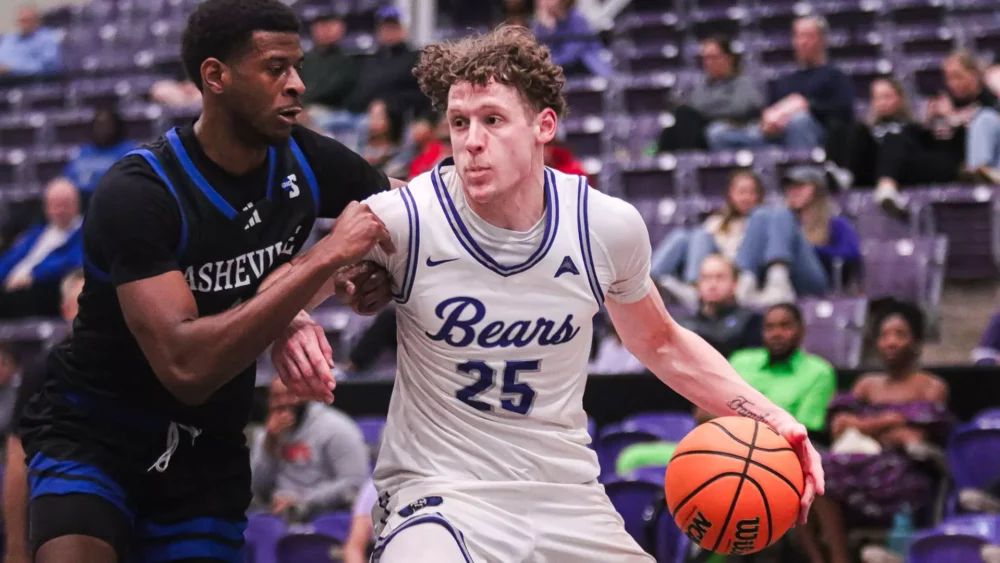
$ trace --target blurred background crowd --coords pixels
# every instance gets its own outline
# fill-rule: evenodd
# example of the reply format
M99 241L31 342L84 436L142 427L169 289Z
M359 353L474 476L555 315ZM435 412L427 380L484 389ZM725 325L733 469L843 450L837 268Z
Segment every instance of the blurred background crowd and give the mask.
M823 447L828 489L809 522L752 561L903 561L997 561L1000 546L1000 410L1000 371L1000 318L996 297L1000 248L1000 8L994 0L594 0L289 0L303 18L305 125L341 141L390 176L410 180L450 155L449 128L421 94L412 72L421 46L504 24L529 26L564 69L570 114L544 156L549 167L589 177L591 187L627 199L639 209L651 234L654 278L674 316L724 354L743 377L798 418ZM51 1L0 7L0 430L9 434L19 394L43 374L39 358L69 332L82 279L82 225L90 195L104 172L123 154L198 115L201 95L180 69L179 38L195 0ZM260 359L257 421L249 430L256 502L248 534L248 562L364 560L372 542L370 508L375 501L370 479L395 366L395 309L362 318L332 300L316 312L334 348L339 383L337 408L300 401L275 381L267 356ZM660 405L632 402L652 377L624 347L602 315L597 315L587 402L602 479L630 531L661 562L725 560L693 549L663 511L662 471L681 436L709 416L674 396ZM7 525L7 561L27 561L22 538Z

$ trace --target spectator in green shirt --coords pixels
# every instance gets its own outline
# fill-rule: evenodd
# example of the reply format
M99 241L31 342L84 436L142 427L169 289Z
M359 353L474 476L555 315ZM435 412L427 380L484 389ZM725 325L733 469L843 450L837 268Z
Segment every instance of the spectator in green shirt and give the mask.
M801 349L805 329L800 309L792 303L773 305L764 316L763 338L764 348L747 349L735 352L730 358L730 363L745 380L776 404L786 410L811 431L822 431L825 425L828 404L836 391L836 377L834 368L826 361ZM700 423L708 419L707 413L696 411L696 417Z

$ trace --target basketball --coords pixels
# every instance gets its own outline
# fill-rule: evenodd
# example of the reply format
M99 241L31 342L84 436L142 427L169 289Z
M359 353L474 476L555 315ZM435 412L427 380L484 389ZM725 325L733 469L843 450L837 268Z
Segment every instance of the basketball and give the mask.
M778 540L796 522L804 481L798 457L788 442L767 425L745 417L722 417L700 425L681 440L667 467L665 482L666 501L671 514L683 533L703 548L719 553L741 555L757 552Z

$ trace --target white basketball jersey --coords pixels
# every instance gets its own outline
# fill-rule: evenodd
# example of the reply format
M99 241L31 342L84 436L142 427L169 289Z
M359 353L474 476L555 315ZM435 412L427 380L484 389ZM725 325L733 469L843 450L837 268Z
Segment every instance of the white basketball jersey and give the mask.
M399 243L394 255L372 254L391 271L397 303L398 371L374 479L380 491L392 491L427 479L502 481L531 481L580 484L594 481L600 472L595 454L588 446L587 419L582 403L592 339L592 321L615 275L604 249L595 266L595 244L588 225L591 212L614 213L620 204L596 210L592 198L612 199L589 188L585 178L545 170L546 212L536 230L541 234L532 251L498 260L504 248L488 254L468 220L469 212L451 159L412 181L408 187L374 196L367 202L382 219ZM649 239L645 241L647 269Z

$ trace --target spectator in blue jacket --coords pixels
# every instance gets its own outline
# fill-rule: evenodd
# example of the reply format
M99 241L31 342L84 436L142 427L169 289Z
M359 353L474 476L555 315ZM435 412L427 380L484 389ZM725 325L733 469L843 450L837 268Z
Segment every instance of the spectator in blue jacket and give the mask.
M78 155L65 165L64 176L76 185L86 199L96 186L98 181L113 164L127 153L137 147L137 143L125 138L125 122L116 111L111 109L100 109L95 114L93 120L92 142L80 146Z
M566 74L590 74L607 78L612 75L612 69L609 62L601 56L602 47L597 35L584 15L574 7L575 0L538 0L532 29L539 41L549 47L553 62L563 67Z
M845 276L850 280L858 270L861 258L859 239L850 222L843 217L835 216L825 171L817 167L801 166L791 169L784 178L785 205L760 206L750 214L743 240L737 252L735 262L741 272L736 293L741 304L766 307L783 302L794 302L797 295L820 296L829 292L834 286L835 276ZM758 288L758 280L764 279L763 287Z
M805 16L796 20L793 27L793 46L799 69L777 80L769 86L769 106L762 112L759 127L731 130L728 135L716 134L716 142L720 147L731 148L759 146L766 143L779 144L789 148L811 148L824 145L828 130L838 124L847 125L853 122L853 85L849 77L829 62L827 52L828 23L822 18L817 16Z
M72 183L63 178L56 178L46 187L44 209L47 221L27 230L0 258L0 318L15 318L31 316L57 316L60 311L60 283L63 277L83 265L83 251L79 192Z
M60 36L56 30L41 26L41 19L36 9L27 4L19 9L17 17L17 30L4 35L0 40L0 74L29 75L59 71L61 65Z

